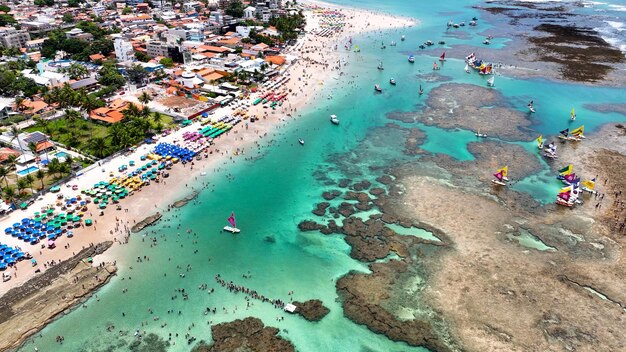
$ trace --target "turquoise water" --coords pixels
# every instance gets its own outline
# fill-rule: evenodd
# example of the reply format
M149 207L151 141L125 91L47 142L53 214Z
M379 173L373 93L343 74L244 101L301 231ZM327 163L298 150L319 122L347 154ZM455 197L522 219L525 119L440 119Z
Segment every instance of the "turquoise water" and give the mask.
M189 351L185 332L199 339L210 339L210 325L248 316L260 317L268 325L277 327L301 351L424 351L388 339L344 318L335 288L335 280L351 270L366 272L368 266L349 258L349 248L340 236L325 236L314 232L300 233L296 226L302 219L314 219L311 211L327 188L325 182L345 178L374 180L387 167L407 162L419 163L419 158L402 154L406 132L385 126L389 121L385 116L392 111L414 111L420 107L430 90L442 83L429 82L417 75L430 74L433 56L420 55L417 45L428 39L436 41L444 37L445 23L451 18L467 21L480 13L455 1L436 1L420 7L409 1L345 0L336 3L380 9L397 14L416 16L423 22L415 28L363 35L353 38L362 48L361 54L343 53L351 59L347 74L356 76L354 85L335 87L337 80L325 86L335 98L318 102L280 133L271 147L264 147L255 161L242 161L208 178L212 184L198 196L198 202L166 215L158 225L132 237L130 244L119 248L119 274L84 305L46 327L39 336L33 339L21 350L32 351L35 346L41 351L127 351L135 330L155 333L166 340L173 333L171 351ZM536 134L553 135L567 125L569 110L575 106L579 118L576 123L584 123L589 137L593 139L593 131L606 122L625 120L621 115L593 113L582 108L585 103L622 103L623 90L558 83L538 79L520 80L499 76L496 87L512 105L523 109L528 100L534 99L538 112L531 117ZM289 300L288 292L293 291L295 300L321 299L332 312L319 323L310 323L298 317L285 314L270 305L255 301L248 309L243 295L234 295L215 283L214 276L219 273L226 280L249 287L269 297ZM472 132L412 124L428 134L423 148L429 152L446 154L464 162L474 160L466 145L477 140ZM542 202L552 202L559 186L543 160L541 172L515 183L514 189L528 193ZM464 74L461 58L451 58L438 74L451 77L454 81L484 86L484 77ZM480 44L483 30L502 24L481 22L476 30L465 26L468 38L445 38L448 46L459 44ZM231 211L235 211L242 233L234 237L220 232ZM338 127L327 122L329 114L337 114L342 121ZM381 40L398 42L398 46L380 50ZM384 87L383 94L374 94L372 86L378 82ZM405 60L409 52L418 55L412 65ZM375 70L379 59L385 63L384 73ZM203 315L206 307L217 308L217 314ZM63 346L54 342L57 334L66 337ZM399 82L395 88L386 84L391 76ZM419 83L424 85L425 93L421 98L417 94ZM506 39L491 46L506 49ZM180 287L190 295L188 301L181 298ZM300 146L296 139L306 136L306 146ZM206 283L213 293L197 288ZM535 144L520 143L531 151ZM407 35L407 42L398 41L402 34ZM151 260L136 262L145 255ZM408 311L420 307L403 307Z
M61 151L57 153L54 156L57 158L62 159L60 158L65 158L68 154L65 152Z
M27 168L23 169L19 171L17 171L17 174L20 176L25 176L38 170L39 169L35 166L30 166Z
M389 224L385 226L393 230L397 233L401 235L413 236L421 238L426 240L440 242L440 239L431 232L420 228L410 227L412 228L406 228L396 224Z

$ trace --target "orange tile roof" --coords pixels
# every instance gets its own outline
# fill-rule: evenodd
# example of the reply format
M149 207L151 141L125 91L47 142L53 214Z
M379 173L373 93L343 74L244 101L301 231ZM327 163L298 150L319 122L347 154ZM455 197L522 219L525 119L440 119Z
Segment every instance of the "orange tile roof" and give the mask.
M40 100L36 101L31 101L26 99L26 100L22 101L25 108L25 110L32 110L29 112L36 113L48 107L48 104L43 101Z
M286 61L286 59L284 57L280 56L266 56L265 61L276 65L283 65Z
M42 141L36 145L36 152L39 152L45 150L49 148L54 148L54 144L49 141Z
M103 107L104 108L99 108L92 111L90 115L91 119L103 121L109 123L115 123L120 122L124 118L123 114L119 111L111 108Z
M217 53L221 53L225 52L230 51L229 49L215 46L206 45L202 45L198 47L207 51L209 51Z
M2 148L0 148L0 162L3 162L7 160L10 155L14 155L17 156L21 155L21 153L17 151L10 148L4 147Z
M202 77L204 80L209 82L212 81L218 80L222 78L223 76L222 74L215 72L214 72Z
M105 57L101 54L94 54L89 56L90 60L95 61L99 60L103 60Z

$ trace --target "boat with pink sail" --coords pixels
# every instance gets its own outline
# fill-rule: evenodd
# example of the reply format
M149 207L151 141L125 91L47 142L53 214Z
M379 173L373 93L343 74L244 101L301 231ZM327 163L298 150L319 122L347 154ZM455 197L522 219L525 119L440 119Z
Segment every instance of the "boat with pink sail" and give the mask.
M227 219L229 223L232 226L225 226L223 229L234 234L240 232L240 228L239 230L236 226L236 222L234 212L232 212L230 217Z

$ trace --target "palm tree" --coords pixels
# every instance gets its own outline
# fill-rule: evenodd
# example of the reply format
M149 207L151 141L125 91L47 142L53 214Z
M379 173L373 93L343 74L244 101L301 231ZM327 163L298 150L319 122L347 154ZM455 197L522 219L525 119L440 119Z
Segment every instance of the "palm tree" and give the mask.
M3 191L5 200L12 204L14 203L15 197L16 196L15 189L12 187L8 186L3 189Z
M68 156L65 156L64 165L65 163L68 167L72 168L71 167L73 163L73 157L72 159L71 155L66 155Z
M140 113L141 116L145 118L149 118L152 114L152 112L149 107L145 106L144 106Z
M10 126L10 130L12 137L10 140L11 143L14 139L17 139L18 145L23 155L24 151L22 148L21 143L19 136L19 135L21 132L20 128L15 125Z
M48 163L48 173L50 174L54 174L59 172L60 164L59 160L55 158Z
M106 153L107 145L105 139L101 137L95 137L97 138L93 138L90 142L90 149L92 149L95 156L100 158L104 157L105 153Z
M69 166L67 164L63 163L62 162L59 166L59 172L62 174L69 174L71 170Z
M25 99L22 97L16 97L15 99L15 103L17 110L21 112L24 109L25 105Z
M139 117L140 113L138 106L132 103L130 103L127 108L123 110L123 114L125 118Z
M65 109L64 112L64 118L73 125L74 122L80 117L80 113L78 111L71 109ZM72 127L74 126L69 126Z
M138 98L138 99L144 106L148 104L153 98L152 97L148 92L144 91Z
M155 122L157 124L162 121L163 117L161 113L157 112L154 112L152 116L153 118L153 122Z
M45 171L43 169L40 169L36 172L35 177L39 180L40 180L41 184L41 188L43 191L44 185L44 179L46 175Z
M94 109L101 107L105 104L100 99L90 94L88 94L84 96L84 97L80 102L80 106L82 110L84 110L87 114L88 117Z
M28 145L28 147L31 152L34 156L37 156L37 146L34 142L30 142Z
M24 178L27 184L30 189L32 194L34 194L33 184L34 182L34 178L31 174L27 174Z
M18 195L21 196L23 194L23 190L27 188L28 188L28 184L25 178L19 178L18 180L17 178L16 186L18 191Z
M7 177L10 173L10 170L3 166L0 166L0 178L5 181L6 188L7 187L9 186Z
M7 161L6 161L9 166L9 169L13 169L17 163L17 157L14 155L10 155L7 157Z

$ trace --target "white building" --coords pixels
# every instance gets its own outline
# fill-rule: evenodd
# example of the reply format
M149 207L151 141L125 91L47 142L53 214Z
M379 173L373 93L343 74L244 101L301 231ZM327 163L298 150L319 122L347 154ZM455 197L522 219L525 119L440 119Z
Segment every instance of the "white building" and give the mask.
M131 44L125 40L121 38L116 38L114 42L114 46L115 52L116 57L119 62L124 62L132 60L134 57L134 52L133 48Z
M247 19L254 19L256 14L256 8L251 6L249 6L244 9L244 18Z

